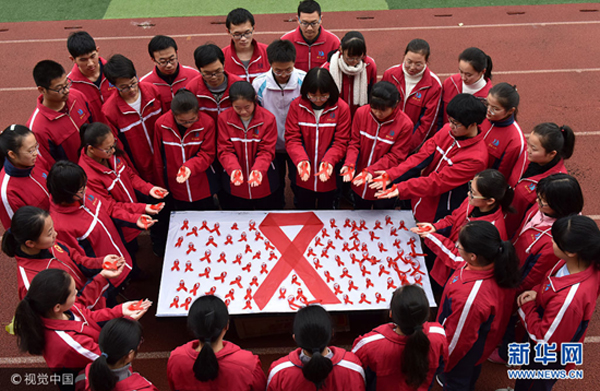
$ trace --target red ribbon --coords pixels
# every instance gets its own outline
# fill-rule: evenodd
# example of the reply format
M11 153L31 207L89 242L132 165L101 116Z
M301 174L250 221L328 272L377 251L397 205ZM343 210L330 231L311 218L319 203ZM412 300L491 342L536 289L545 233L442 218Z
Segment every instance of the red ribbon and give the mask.
M209 235L207 243L205 244L206 246L211 245L215 246L213 247L218 247L216 243L215 244L214 239L211 235L210 237Z
M256 222L255 224L254 220L250 220L249 223L249 231L257 230L256 229Z
M385 216L385 221L386 225L393 225L393 222L390 216L388 215Z
M200 230L206 230L210 232L212 232L208 226L208 224L206 220L203 220L202 223L202 227L201 225Z
M185 166L181 166L179 169L177 176L177 177L181 177L185 176L186 172L185 168L183 167Z
M342 240L343 240L345 239L341 236L340 231L341 230L337 229L335 231L335 239Z
M170 304L170 308L175 307L175 308L179 308L179 303L178 305L179 299L179 297L177 296L175 296L172 303Z
M360 174L358 174L355 178L354 176L354 180L357 180L364 181L366 177L369 173L369 172L366 168L362 170ZM365 184L366 186L366 183Z
M394 246L399 249L400 249L401 241L400 239L395 239L394 244L393 242L393 246Z
M377 237L374 232L375 231L369 231L369 233L371 241L377 240L381 238L379 237Z
M348 272L347 268L343 268L342 271L342 275L341 273L340 278L346 277L351 278L353 277L348 273Z
M196 250L193 243L190 242L188 246L188 250L186 252L187 255L189 255L189 253L193 251L194 253Z
M396 237L398 236L397 231L397 229L393 227L391 227L390 230L390 236L394 236Z
M242 277L241 276L237 276L234 280L231 281L229 285L232 285L237 284L239 288L243 288L241 284Z
M318 269L323 267L320 263L319 259L315 258L313 259L313 263L314 265L316 270L318 270Z
M192 262L188 260L186 263L186 267L184 271L184 272L188 272L188 271L192 272L194 271L192 267Z
M336 249L335 245L334 245L332 240L328 240L327 245L325 248L325 250L334 249Z
M265 250L267 251L270 250L274 250L275 248L271 243L270 241L266 240L264 242L265 246Z
M337 266L343 266L345 265L343 261L341 259L339 255L336 255L334 258L337 264Z
M374 287L374 285L371 280L370 278L366 278L366 289L368 289L370 287Z
M181 247L182 243L184 240L184 238L183 237L179 237L178 240L175 245L176 248Z
M186 234L186 236L195 235L197 238L198 236L198 227L194 226L191 231Z
M322 169L313 175L316 177L322 175L324 175L326 179L325 179L326 181L330 179L330 175L328 172L328 166L326 165L324 165L323 169Z
M378 275L380 278L382 274L389 274L387 275L391 274L386 270L385 271L385 267L384 265L380 265L380 270L378 274Z
M227 262L226 258L226 254L225 252L221 252L220 255L219 260L218 258L217 263L222 262L226 264Z
M298 276L294 274L293 276L292 274L291 282L292 284L301 285L298 281Z
M171 269L171 271L178 270L176 271L180 271L179 264L180 263L179 260L175 260L173 263L173 265Z
M351 304L352 306L353 302L349 299L349 297L346 293L343 297L345 305L346 304Z
M405 223L404 219L403 221L402 219L399 224L399 229L403 229L407 231L408 231L408 228L406 228Z
M351 227L350 221L352 221L348 218L346 218L345 221L343 228L344 226L344 228Z
M190 297L188 297L185 301L183 305L181 307L186 309L184 310L189 310L189 306L191 303L192 302L192 298Z
M329 271L325 271L324 274L327 280L326 281L328 284L330 281L334 281L334 280L333 276L332 278Z
M256 252L252 258L253 260L258 259L260 260L261 258L261 252L260 250Z
M211 257L210 259L211 251L212 250L206 250L205 252L205 256L199 259L199 261L207 261L210 265L211 261Z
M382 198L395 191L396 189L397 191L397 186L398 185L394 184L389 189L385 190L383 190L381 194L377 197L379 198Z
M234 289L230 289L230 290L225 296L225 298L229 298L233 301L235 300L234 295L235 291Z
M245 247L245 254L250 253L248 252L253 252L253 250L252 250L250 245L248 243Z
M414 279L415 283L421 285L421 286L423 285L422 282L422 277L421 275L417 275Z
M269 255L269 259L268 259L269 261L273 260L277 260L278 258L276 254L272 251L270 251Z
M245 306L244 305L243 309L252 309L251 302L250 300L247 300Z
M255 236L255 241L264 240L264 238L260 232L261 231L256 231Z
M331 218L330 221L330 226L333 230L333 228L337 228L336 224L336 220L333 218Z
M313 250L312 247L309 247L308 250L308 252L307 256L316 256L316 255Z
M300 164L300 176L301 178L310 175L309 170L309 163L305 161L301 163Z
M218 236L222 235L220 233L219 227L220 229L220 225L219 223L215 223L212 230L209 231L211 232L215 232L217 233L217 237Z
M348 168L346 172L344 174L340 173L339 175L343 177L343 176L350 175L350 177L354 177L353 176L355 172L355 165L351 164L347 166Z
M349 244L346 242L344 242L343 245L342 252L345 251L351 252L350 251Z
M232 173L234 174L233 179L233 183L236 184L242 184L243 182L242 174L241 170L237 169Z
M252 282L248 285L253 286L251 285L258 286L258 279L255 275L252 279Z
M297 293L297 300L301 301L302 303L306 305L308 300L307 299L305 295L303 293L302 288L298 288Z
M337 296L337 294L341 294L344 292L342 292L338 283L336 283L335 282L334 287L335 292L334 292Z
M354 232L353 232L349 239L349 240L354 241L359 240L358 236L359 234L360 233L356 231Z
M390 289L395 289L397 288L394 284L392 277L389 277L387 280L387 287L388 291Z
M325 258L329 258L329 257L327 253L328 249L326 248L324 248L321 254L322 259L323 257Z
M233 244L232 237L231 235L227 235L226 240L224 244L225 245L229 244Z
M361 298L359 302L359 304L364 303L371 304L371 302L370 301L366 299L366 295L365 293L361 293Z
M380 303L381 301L385 302L387 300L381 296L383 295L381 295L378 291L375 295L376 299L376 303Z
M105 270L116 270L118 269L117 262L118 264L118 260L110 261L111 260L107 260L103 262L102 267Z
M144 300L139 300L139 301L128 306L128 309L131 311L136 311L143 310L143 305L142 307L143 301Z
M329 237L331 236L327 233L327 229L325 228L324 227L321 231L322 238Z
M242 254L237 254L236 257L235 261L233 261L233 264L241 264L242 256Z
M250 184L256 184L257 186L261 184L261 177L259 172L257 171L252 171L250 180L249 181Z
M289 296L287 300L289 305L292 310L296 310L301 308L303 307L295 303L295 297L293 296Z
M220 280L222 284L223 282L224 284L224 280L227 275L227 272L225 271L221 273L220 276L214 277L214 280Z
M245 298L244 296L244 300L251 300L252 298L252 290L251 288L247 288Z
M186 287L185 288L185 284L184 280L181 280L179 284L179 287L175 290L179 291L183 290L187 292L188 291Z
M286 288L283 288L283 287L279 289L279 294L280 292L279 299L286 299L286 295L285 297L286 292Z
M367 269L365 265L361 265L360 267L361 273L362 271L362 276L365 277L368 273L370 276L371 272L368 270Z
M153 204L149 206L150 209L155 211L159 211L164 205L164 201L163 203Z
M233 223L232 228L231 226L231 230L240 230L238 229L238 225L237 223Z
M266 263L262 263L261 268L260 274L264 274L262 273L268 274L267 265Z
M360 226L358 228L359 231L366 230L368 229L366 225L366 224L365 220L360 220Z
M385 248L383 243L379 242L378 245L379 251L382 252L386 252L389 251Z
M200 285L200 283L195 283L193 287L190 291L189 293L194 295L192 296L196 296L197 294L197 290L199 289Z
M247 263L247 265L243 267L242 266L242 270L247 271L249 274L251 271L251 263Z
M420 270L420 264L416 264L416 266L413 266L413 270L410 275L413 276L415 276L417 274L425 275L425 273L424 272Z
M155 190L155 194L159 196L160 198L164 198L167 194L167 191L159 190Z
M375 223L375 225L373 229L375 230L378 229L383 229L381 225L381 222L378 220L376 220Z
M246 232L242 232L239 240L238 241L238 242L242 242L243 241L247 242L247 236Z
M188 229L189 229L189 222L186 218L186 221L185 219L181 228L181 230Z
M358 290L358 287L354 284L352 280L349 281L348 289L349 293L352 289Z
M213 288L212 286L208 292L205 292L206 295L214 295L215 291L216 293L216 288L214 285Z
M324 246L322 242L321 243L321 238L317 237L315 241L315 247L322 246Z

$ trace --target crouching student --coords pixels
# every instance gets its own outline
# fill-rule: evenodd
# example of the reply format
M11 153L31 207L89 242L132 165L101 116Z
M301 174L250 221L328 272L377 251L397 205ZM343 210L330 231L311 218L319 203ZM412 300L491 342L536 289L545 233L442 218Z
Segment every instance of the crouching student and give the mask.
M279 184L274 162L275 146L277 139L277 130L275 118L268 110L256 105L256 94L251 84L244 81L233 83L230 89L230 97L232 108L220 114L218 122L218 158L226 174L223 178L224 187L218 198L223 210L267 210L272 209L276 200L273 195Z

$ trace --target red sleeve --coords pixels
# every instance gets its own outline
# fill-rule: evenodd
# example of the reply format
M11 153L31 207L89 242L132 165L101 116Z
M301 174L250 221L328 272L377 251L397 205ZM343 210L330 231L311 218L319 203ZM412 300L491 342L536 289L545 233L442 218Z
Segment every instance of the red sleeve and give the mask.
M303 139L299 124L299 97L291 103L286 120L285 129L285 142L286 150L294 164L296 166L302 161L310 161L306 150L303 144ZM316 169L312 167L313 171Z
M103 202L103 206L108 214L113 218L119 220L126 221L135 224L143 213L145 213L145 204L137 203L118 203L111 197L107 198L101 197ZM139 211L140 208L143 211Z
M356 165L360 151L360 143L361 137L360 132L360 128L363 123L365 119L364 117L369 115L369 111L363 111L361 110L356 112L352 124L350 138L344 163L345 166Z
M368 168L369 172L374 176L375 171L386 170L395 166L406 160L408 155L411 150L408 140L412 131L412 121L405 116L406 121L402 124L401 128L397 130L399 134L395 142L386 154L385 154Z
M228 129L229 131L229 126L227 123L226 117L229 111L226 110L218 116L218 129L220 129L217 135L218 138L217 143L217 152L219 161L229 176L234 170L241 170L241 166L233 144L230 139Z
M523 146L520 138L524 136L519 135L519 139L514 139L509 143L508 148L504 151L504 155L497 169L504 175L508 178L514 170L520 172L519 176L522 175L521 168L517 166L520 162L520 158L522 154L526 154L526 142L527 141L523 140ZM518 132L517 128L513 130L515 133Z
M204 126L204 139L196 155L187 160L183 165L191 170L191 174L190 178L197 175L202 174L206 171L215 160L216 152L216 146L215 123L209 115L199 112L200 117Z
M382 81L386 81L391 83L395 85L397 88L397 85L395 81L392 77L391 67L384 72L382 79Z
M465 208L465 203L468 203L468 198L463 201L463 202L459 207L452 212L452 214L446 216L442 219L433 224L436 231L442 230L443 229L454 225L456 221L458 212L459 213L465 213L464 206Z
M457 269L465 263L464 259L459 254L458 249L456 249L454 242L448 238L436 233L428 235L425 239L425 243L429 249L433 251L438 258L437 258L436 262L443 262L447 266L453 269Z
M398 178L414 167L418 166L420 164L425 160L431 156L436 150L437 144L433 138L426 141L422 148L416 153L410 156L403 162L402 162L397 166L387 170L386 171L392 181Z
M249 388L253 391L265 391L267 384L267 380L260 361L259 356L253 355L255 361L255 365L254 369L252 373L252 380Z
M94 194L98 196L103 200L103 204L109 209L106 210L114 210L115 208L122 209L130 213L138 213L142 214L145 213L145 204L139 203L122 202L115 200L102 183L99 183L95 181L89 181L88 179L87 186L88 188L93 191ZM130 221L125 218L119 218L122 220ZM108 213L112 215L112 211Z
M161 121L159 120L165 116L163 115L159 119L155 124L154 139L154 153L153 157L154 163L154 177L157 185L166 189L166 185L163 170L164 169L162 153L163 148L162 129L160 125ZM164 114L169 115L171 114Z
M275 157L275 147L277 139L277 128L274 116L268 114L271 113L265 113L265 117L264 132L262 140L259 144L253 167L250 169L260 171L263 175L266 175L270 165L273 161Z
M432 86L427 93L427 102L425 106L425 110L419 119L420 124L411 137L411 151L419 147L427 138L432 132L434 127L437 126L437 118L441 102L441 93L442 91L441 86L436 78L432 76Z
M142 194L149 195L150 191L154 186L154 185L150 183L145 181L140 177L138 173L135 172L129 164L126 164L126 170L125 174L128 175L132 183L134 189L142 193Z
M348 105L340 98L338 101L338 116L337 125L334 131L333 140L332 144L321 160L334 166L343 158L346 152L350 135L351 115Z
M95 323L104 322L115 318L122 317L123 313L122 304L120 304L112 308L108 308L92 311L93 310L82 309L82 311L87 318Z
M101 269L104 258L104 256L100 257L93 258L82 254L76 249L67 244L61 243L62 245L66 246L72 260L75 264L83 266L88 269Z
M90 282L86 284L82 290L81 296L78 297L78 301L83 304L88 308L94 307L102 298L102 296L106 290L108 288L109 284L108 280L98 273L94 277Z
M368 84L372 86L373 85L376 83L377 83L377 67L374 59L371 58L372 62L370 64L369 69L369 80Z

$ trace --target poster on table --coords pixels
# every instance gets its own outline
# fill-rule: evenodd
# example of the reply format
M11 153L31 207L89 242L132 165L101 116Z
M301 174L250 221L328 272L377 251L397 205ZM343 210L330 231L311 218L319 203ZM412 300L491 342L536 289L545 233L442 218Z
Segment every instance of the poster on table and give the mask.
M419 283L425 289L431 306L435 305L418 236L408 230L416 224L410 211L387 210L383 211L288 211L264 212L172 212L158 299L157 316L186 316L190 305L199 295L214 294L224 300L231 314L277 313L292 312L308 304L319 303L330 311L388 309L393 291L404 284Z

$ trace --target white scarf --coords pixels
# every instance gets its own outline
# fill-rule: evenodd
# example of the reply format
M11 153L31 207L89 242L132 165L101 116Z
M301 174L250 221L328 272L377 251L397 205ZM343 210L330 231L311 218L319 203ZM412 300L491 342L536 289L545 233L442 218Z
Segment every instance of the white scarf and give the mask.
M343 79L343 74L354 77L352 102L347 103L352 104L359 106L362 106L368 103L368 80L366 69L366 65L364 61L360 61L358 65L354 67L348 66L343 59L340 58L341 52L338 51L331 56L330 63L330 72L340 92L342 91Z
M422 71L415 75L414 76L409 74L404 67L404 63L402 63L402 68L404 73L405 79L405 94L404 101L405 103L416 85L420 82L427 67L425 66Z
M462 85L463 88L461 92L473 95L480 91L482 89L487 85L487 80L486 80L484 75L482 75L480 79L476 82L471 85L466 85L463 80Z

